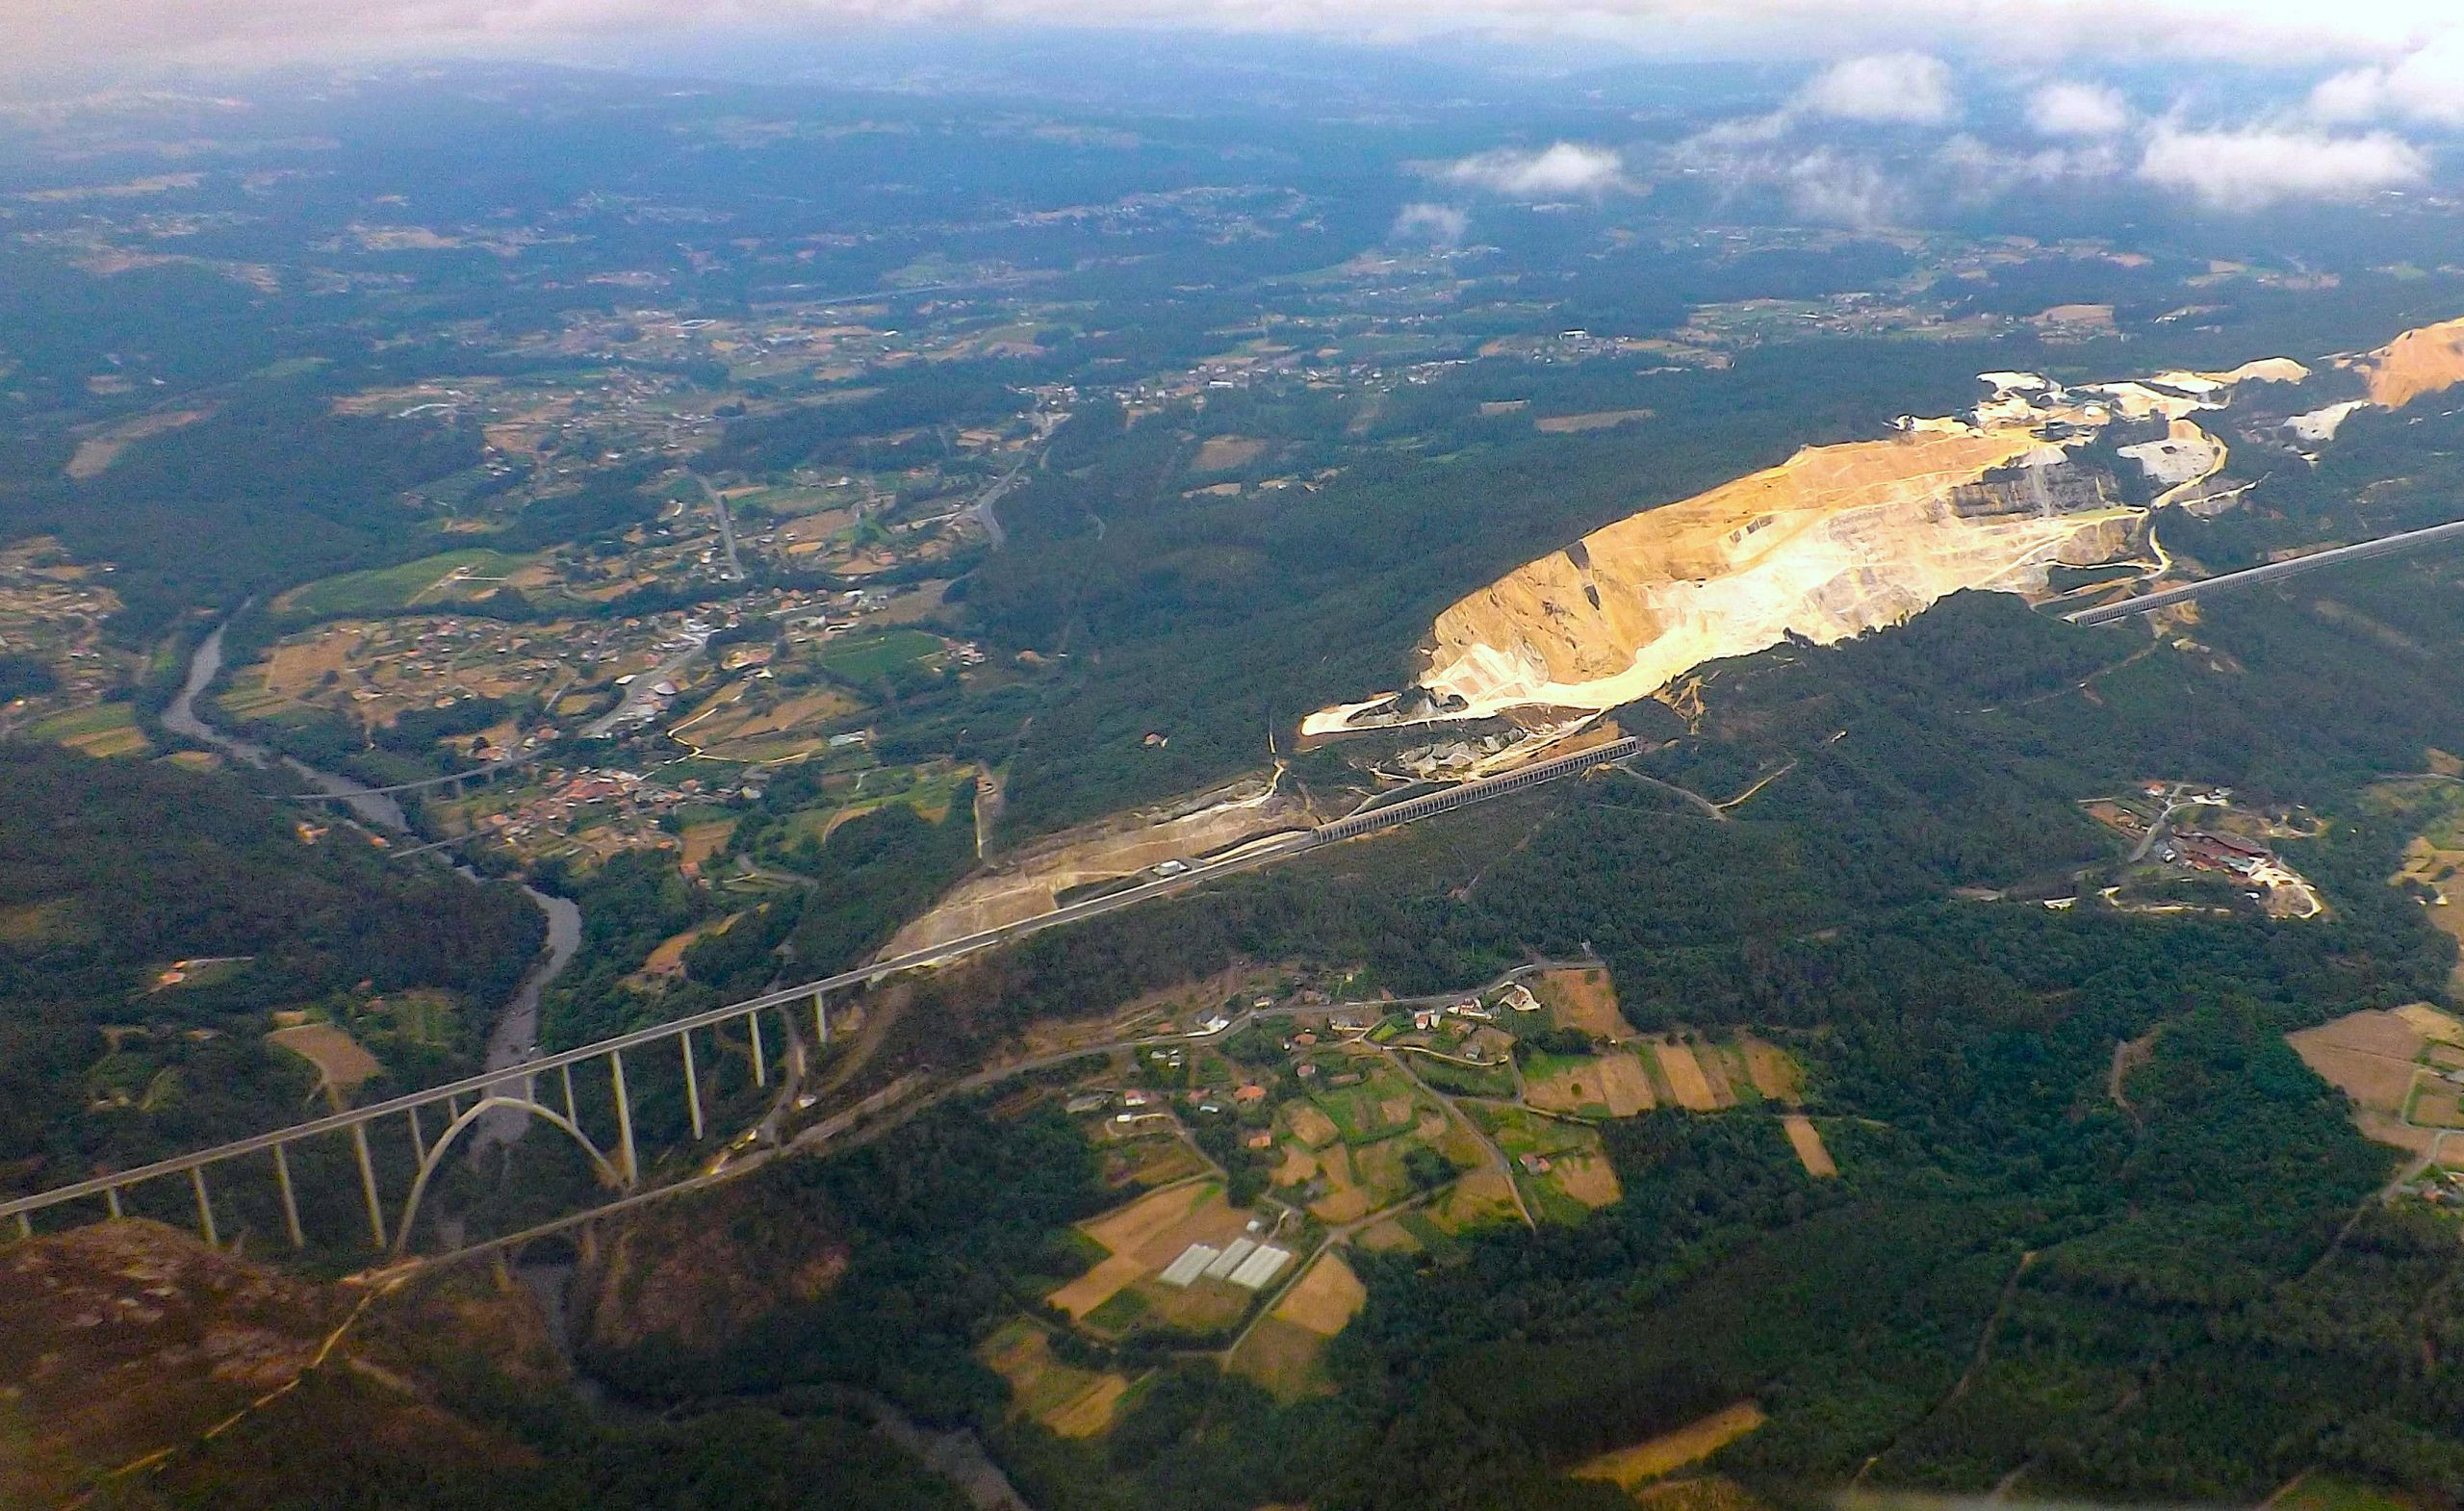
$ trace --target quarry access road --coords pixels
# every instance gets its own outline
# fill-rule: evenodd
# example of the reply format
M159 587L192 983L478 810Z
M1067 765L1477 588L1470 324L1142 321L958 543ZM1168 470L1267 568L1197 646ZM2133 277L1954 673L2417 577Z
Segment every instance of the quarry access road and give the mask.
M2464 540L2464 521L2455 521L2247 569L2063 615L2073 625L2096 626L2220 592L2259 585L2330 565L2405 552L2445 542Z

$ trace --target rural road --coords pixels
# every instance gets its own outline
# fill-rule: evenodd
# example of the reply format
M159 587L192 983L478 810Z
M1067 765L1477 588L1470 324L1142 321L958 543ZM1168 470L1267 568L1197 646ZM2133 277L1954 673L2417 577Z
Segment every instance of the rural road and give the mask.
M732 580L741 582L745 576L740 561L731 515L725 500L706 479L696 474L690 474L714 511L718 521L729 575Z

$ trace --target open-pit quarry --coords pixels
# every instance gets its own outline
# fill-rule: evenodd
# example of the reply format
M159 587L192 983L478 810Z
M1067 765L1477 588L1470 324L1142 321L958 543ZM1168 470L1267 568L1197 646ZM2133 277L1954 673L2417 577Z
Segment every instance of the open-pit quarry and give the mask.
M1623 518L1474 592L1441 613L1422 646L1422 671L1411 688L1317 710L1300 727L1309 739L1413 724L1501 717L1556 723L1648 697L1703 662L1762 651L1792 635L1824 645L1902 622L1961 589L2043 594L2051 568L2110 563L2134 547L2150 510L2119 499L2111 474L2080 456L2116 427L2149 438L2120 449L2124 464L2141 468L2155 504L2228 507L2232 495L2212 489L2230 452L2201 422L2254 386L2318 394L2312 404L2391 408L2464 380L2464 320L2407 333L2375 352L2339 358L2323 376L2290 359L2271 358L2221 372L2167 371L2145 379L2064 387L2031 372L1983 373L1991 397L1961 416L1903 419L1887 438L1807 448L1783 463L1698 495ZM2315 440L2316 424L2287 434Z

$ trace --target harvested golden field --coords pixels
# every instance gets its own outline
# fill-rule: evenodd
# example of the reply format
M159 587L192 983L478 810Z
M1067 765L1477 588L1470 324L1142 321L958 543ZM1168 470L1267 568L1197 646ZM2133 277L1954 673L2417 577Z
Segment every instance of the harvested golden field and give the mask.
M308 1023L277 1030L268 1035L269 1041L313 1064L320 1074L321 1088L336 1111L342 1110L359 1087L381 1072L382 1066L375 1057L343 1029L329 1023Z
M1272 1315L1328 1337L1340 1332L1367 1302L1366 1289L1339 1255L1328 1252L1321 1256L1280 1300Z
M1803 1069L1790 1055L1764 1041L1747 1035L1738 1041L1753 1086L1763 1097L1791 1107L1803 1101Z
M1321 1149L1339 1140L1341 1131L1326 1114L1312 1104L1302 1100L1285 1104L1283 1113L1287 1125L1297 1140L1309 1149Z
M1192 472L1201 473L1231 470L1245 467L1266 451L1268 443L1262 440L1236 436L1219 436L1207 439L1201 446L1192 466Z
M1652 418L1655 411L1645 408L1595 412L1541 418L1535 422L1535 428L1542 433L1565 434L1610 428L1631 422L1639 422Z
M1064 1437L1092 1437L1106 1430L1133 1381L1117 1372L1089 1370L1065 1364L1052 1356L1048 1336L1030 1323L1019 1319L1000 1328L978 1348L978 1356L1012 1386L1014 1410L1040 1422Z
M1093 1388L1073 1401L1052 1411L1043 1418L1044 1423L1060 1436L1080 1439L1097 1436L1110 1428L1133 1382L1120 1373L1102 1374Z
M1374 1252L1406 1251L1419 1247L1419 1241L1397 1221L1388 1219L1362 1230L1353 1241L1360 1248Z
M1743 1059L1731 1044L1707 1040L1690 1046L1716 1106L1723 1108L1734 1106L1741 1100L1737 1088L1740 1083L1750 1085Z
M733 832L736 820L730 818L693 825L683 830L680 857L684 864L698 866L709 860L723 849Z
M1837 1176L1837 1168L1822 1140L1819 1132L1810 1119L1801 1114L1790 1114L1783 1118L1784 1131L1808 1175L1817 1178L1829 1178Z
M1563 1064L1542 1079L1526 1078L1525 1100L1535 1109L1578 1114L1585 1106L1603 1106L1612 1117L1628 1117L1656 1105L1648 1075L1632 1051L1618 1049L1577 1063Z
M2428 1040L2449 1044L2464 1044L2464 1024L2454 1016L2426 1003L2413 1003L2394 1010L2395 1015Z
M639 970L624 980L629 984L645 985L680 976L683 973L683 957L692 945L705 936L723 935L744 915L740 911L719 919L693 925L664 940L654 948Z
M1495 1167L1486 1165L1464 1176L1445 1197L1427 1210L1433 1221L1444 1231L1452 1233L1496 1222L1516 1220L1516 1209L1508 1178Z
M2421 1067L2416 1063L2426 1041L2419 1030L2395 1012L2365 1010L2318 1027L2288 1035L2288 1040L2308 1066L2349 1097L2356 1126L2371 1139L2419 1153L2428 1152L2435 1135L2404 1125L2402 1115Z
M2424 1087L2414 1098L2408 1114L2412 1121L2430 1128L2450 1128L2464 1127L2464 1094L2451 1085L2434 1083Z
M1132 1283L1159 1270L1192 1242L1219 1242L1241 1231L1246 1218L1224 1203L1220 1181L1207 1180L1151 1192L1124 1207L1079 1224L1080 1230L1107 1250L1107 1258L1052 1293L1047 1300L1075 1319L1082 1319Z
M1573 1477L1612 1482L1629 1491L1704 1459L1763 1424L1768 1418L1755 1401L1743 1401L1640 1444L1604 1453L1571 1470Z
M1632 1037L1635 1032L1622 1015L1609 973L1604 968L1551 970L1529 979L1527 984L1556 1027L1571 1029L1614 1042Z
M1366 1302L1366 1289L1340 1257L1331 1251L1322 1254L1245 1338L1230 1362L1234 1370L1253 1378L1282 1401L1289 1402L1309 1395L1333 1393L1334 1386L1321 1366L1326 1342L1345 1327Z
M1327 1337L1274 1314L1260 1319L1249 1331L1228 1362L1230 1370L1256 1382L1280 1403L1288 1404L1311 1396L1334 1394L1336 1387L1321 1365Z
M1553 1160L1548 1176L1565 1194L1585 1207L1596 1210L1615 1202L1622 1196L1622 1190L1611 1161L1603 1153L1577 1153L1558 1156Z
M2408 331L2360 360L2357 365L2364 374L2372 402L2387 408L2399 408L2426 395L2441 392L2464 380L2464 320L2456 320Z
M1649 1047L1671 1088L1678 1105L1689 1112L1708 1112L1717 1110L1722 1106L1693 1051L1686 1045L1675 1041L1654 1040Z
M211 409L190 409L143 416L118 423L82 440L64 469L69 477L80 482L91 479L109 469L127 446L142 439L185 426L209 416Z

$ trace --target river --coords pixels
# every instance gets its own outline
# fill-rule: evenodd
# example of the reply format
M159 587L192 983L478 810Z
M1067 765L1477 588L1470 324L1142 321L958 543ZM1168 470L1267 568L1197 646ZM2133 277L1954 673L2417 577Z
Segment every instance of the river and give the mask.
M212 727L196 714L197 701L221 671L224 626L218 625L196 646L181 689L161 716L165 728L260 769L278 762L315 790L335 796L364 824L397 834L411 833L408 816L395 799L341 775L325 772ZM515 994L500 1012L490 1034L484 1069L507 1069L527 1058L538 1037L538 1012L544 989L568 966L580 941L580 912L573 902L525 885L521 889L541 911L548 925L545 951L526 973ZM475 1132L471 1150L475 1158L491 1147L518 1142L530 1118L508 1108L488 1113Z
M362 821L395 833L409 832L408 817L398 802L346 778L318 770L290 756L277 756L270 749L213 729L195 714L195 701L220 673L225 626L218 625L201 642L193 653L183 686L162 716L163 725L176 734L198 741L261 769L277 760L317 790L338 797Z

